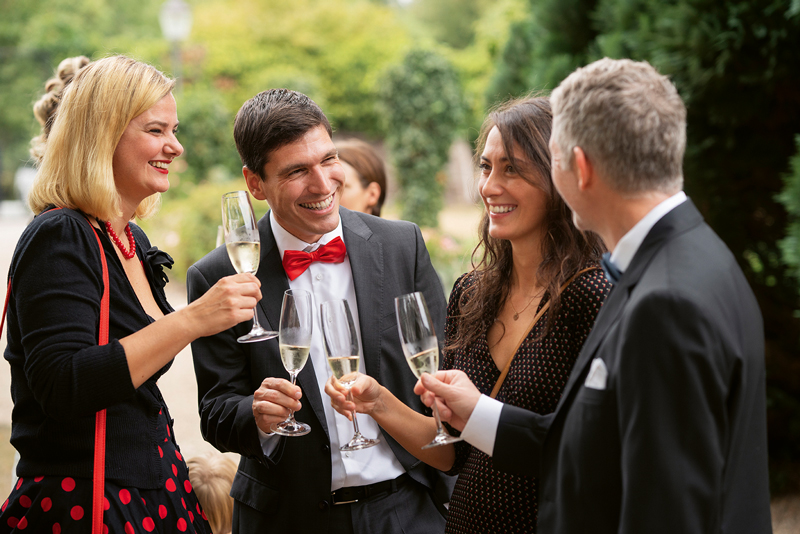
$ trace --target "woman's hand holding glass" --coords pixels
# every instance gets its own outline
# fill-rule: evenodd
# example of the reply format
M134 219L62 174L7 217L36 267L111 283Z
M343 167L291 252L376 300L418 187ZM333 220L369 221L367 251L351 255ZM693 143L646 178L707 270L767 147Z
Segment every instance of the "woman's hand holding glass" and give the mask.
M339 386L350 389L354 382L361 376L358 371L360 362L358 337L355 328L353 318L346 300L336 300L323 303L320 309L324 343L329 365L333 373L332 379ZM354 427L354 435L348 443L339 448L343 451L353 451L371 447L378 444L381 440L367 438L360 434L355 411L352 411L352 420Z
M352 420L352 411L372 416L384 408L383 398L384 388L370 375L359 374L349 390L332 376L325 385L324 391L331 399L331 405L336 411ZM348 390L352 397L348 398Z
M226 247L232 264L237 273L256 273L260 262L260 236L249 195L246 191L235 191L222 195L222 225ZM236 339L240 343L247 343L267 340L278 336L277 332L264 330L259 323L257 312L254 305L252 317L253 325L249 333Z
M243 273L222 278L202 296L177 312L182 315L182 324L191 330L191 340L213 335L228 329L244 321L252 319L253 311L261 296L259 280L252 274Z

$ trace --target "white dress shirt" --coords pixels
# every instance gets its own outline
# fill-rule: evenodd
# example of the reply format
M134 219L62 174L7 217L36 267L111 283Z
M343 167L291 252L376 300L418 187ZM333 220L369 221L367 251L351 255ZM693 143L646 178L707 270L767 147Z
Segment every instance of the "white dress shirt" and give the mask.
M319 307L325 301L347 299L354 320L356 332L359 338L360 371L364 373L365 367L360 335L359 317L349 254L341 264L316 262L309 265L308 269L294 280L289 281L289 288L310 291L313 297L314 323L309 357L312 362L321 394L330 438L332 471L331 490L347 487L364 485L396 478L406 472L380 433L379 426L372 418L362 414L359 418L359 428L363 435L370 438L381 437L381 444L363 450L348 452L339 451L339 447L348 442L354 433L353 423L333 409L324 390L324 385L332 375L325 352L319 318ZM322 236L317 243L311 244L301 241L281 227L270 211L270 224L281 258L286 250L305 250L310 252L338 237L344 241L341 218L336 229ZM281 436L267 434L258 429L264 453L268 455L273 452ZM286 437L288 441L285 446L292 447L291 441L300 438ZM300 402L306 402L305 395Z
M681 191L657 205L622 237L613 251L610 259L622 273L626 270L647 235L655 224L668 213L687 200L685 193ZM495 440L503 403L482 394L461 435L464 440L490 456L493 454Z

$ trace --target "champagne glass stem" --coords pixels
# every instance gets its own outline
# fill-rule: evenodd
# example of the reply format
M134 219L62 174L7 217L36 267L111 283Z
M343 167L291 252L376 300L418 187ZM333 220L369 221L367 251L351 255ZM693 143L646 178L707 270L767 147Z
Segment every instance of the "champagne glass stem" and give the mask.
M352 412L354 430L356 435L360 435L360 431L359 430L356 415L357 413L354 409ZM352 393L348 388L348 400L353 403L353 398Z
M253 310L253 326L252 330L261 330L262 328L259 322L258 317L257 308L256 306Z
M291 372L290 374L291 382L292 386L294 386L296 382L296 378L297 374L296 372ZM294 410L290 410L290 414L286 421L289 422L295 423L294 414Z
M433 413L436 424L437 430L437 435L445 434L441 421L439 413L438 408L435 402L432 406Z

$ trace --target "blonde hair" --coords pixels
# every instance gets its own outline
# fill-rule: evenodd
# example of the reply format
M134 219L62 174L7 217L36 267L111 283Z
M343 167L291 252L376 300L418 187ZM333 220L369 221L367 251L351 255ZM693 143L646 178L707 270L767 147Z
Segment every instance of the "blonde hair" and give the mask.
M35 214L51 205L75 209L107 221L121 215L120 202L113 175L113 156L120 139L131 120L149 109L172 91L175 82L150 65L122 56L115 56L98 60L80 69L63 91L45 146L36 177L27 202ZM133 216L143 218L155 213L160 202L160 194L154 194L142 200Z
M233 499L229 494L238 467L231 458L220 453L208 453L208 454L191 458L187 462L191 484L214 534L228 534L232 531Z
M627 59L615 60L605 58L572 72L550 95L554 117L553 138L563 156L561 167L568 171L572 165L574 147L579 146L601 171L607 184L621 193L639 194L654 191L673 193L682 188L683 182L682 162L686 143L686 109L674 85L647 62L635 62Z

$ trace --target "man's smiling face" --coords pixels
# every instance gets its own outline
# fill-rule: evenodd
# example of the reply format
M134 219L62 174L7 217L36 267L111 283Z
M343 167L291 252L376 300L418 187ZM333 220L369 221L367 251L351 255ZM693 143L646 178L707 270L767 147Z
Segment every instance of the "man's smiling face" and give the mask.
M278 223L286 230L297 238L309 243L314 243L324 234L335 229L339 221L339 202L345 179L344 171L339 162L336 149L325 127L321 125L309 131L296 141L274 150L269 156L263 172L264 180L248 169L244 170L249 189L256 199L267 201Z

